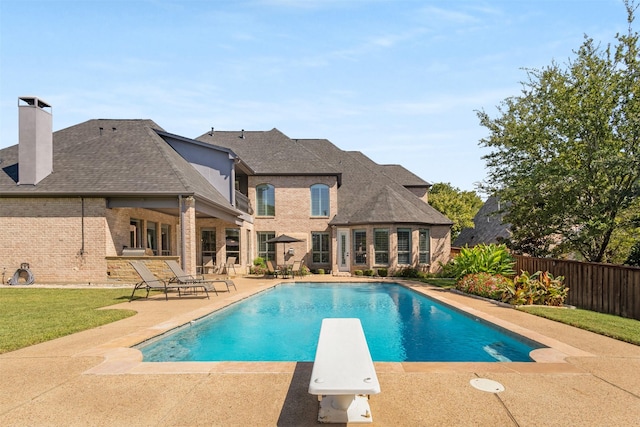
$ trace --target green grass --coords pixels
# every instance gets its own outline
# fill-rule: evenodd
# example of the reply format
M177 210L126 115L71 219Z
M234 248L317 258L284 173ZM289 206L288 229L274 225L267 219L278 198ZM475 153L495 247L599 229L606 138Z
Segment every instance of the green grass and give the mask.
M13 289L0 289L0 354L103 325L134 315L135 310L97 310L100 308L127 301L131 291L130 289L67 289L15 288Z
M539 306L518 307L518 309L528 313L543 317L593 332L619 340L631 343L636 345L640 345L640 321L602 313L579 309L567 309Z
M420 279L420 281L436 286L440 287L445 289L454 288L456 283L456 279L452 278L423 278L425 279Z

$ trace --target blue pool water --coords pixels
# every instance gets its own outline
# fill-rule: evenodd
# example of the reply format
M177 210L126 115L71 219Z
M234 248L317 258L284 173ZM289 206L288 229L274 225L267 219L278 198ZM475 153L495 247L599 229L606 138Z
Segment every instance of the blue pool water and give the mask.
M373 361L447 361L530 361L529 352L542 346L477 319L396 284L380 283L355 284L317 283L296 283L279 285L139 346L145 361L313 361L322 319L328 317L355 317L361 320Z

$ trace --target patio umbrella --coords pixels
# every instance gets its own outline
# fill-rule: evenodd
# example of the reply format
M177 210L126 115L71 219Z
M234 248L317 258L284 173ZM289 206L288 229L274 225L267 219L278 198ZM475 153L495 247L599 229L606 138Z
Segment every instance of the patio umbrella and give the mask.
M266 243L273 243L275 244L280 243L285 243L302 242L302 240L283 234L282 234L278 236L267 240ZM285 253L286 255L286 250Z

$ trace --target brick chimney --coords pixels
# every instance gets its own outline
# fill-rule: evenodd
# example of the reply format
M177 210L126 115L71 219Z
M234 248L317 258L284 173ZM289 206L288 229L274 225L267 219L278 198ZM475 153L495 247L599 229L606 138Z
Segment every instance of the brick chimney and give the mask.
M53 164L52 121L52 108L48 103L36 97L19 97L18 103L19 109L19 180L18 185L35 185L51 173Z

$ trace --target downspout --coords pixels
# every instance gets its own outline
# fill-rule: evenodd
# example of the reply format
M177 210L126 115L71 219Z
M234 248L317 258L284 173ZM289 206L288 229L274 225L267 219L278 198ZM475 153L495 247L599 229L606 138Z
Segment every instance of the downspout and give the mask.
M79 253L82 257L83 256L85 252L85 220L84 222L85 214L85 208L84 197L81 197L81 248Z
M183 196L179 194L178 198L180 215L179 214L180 230L180 234L181 238L180 239L181 267L185 270L185 258L186 254L185 237L184 215L183 200Z

